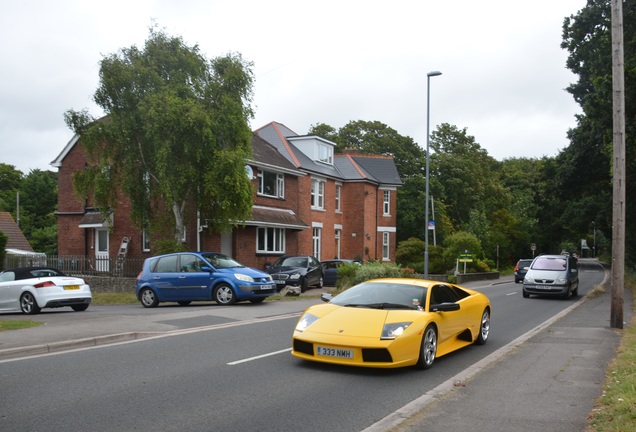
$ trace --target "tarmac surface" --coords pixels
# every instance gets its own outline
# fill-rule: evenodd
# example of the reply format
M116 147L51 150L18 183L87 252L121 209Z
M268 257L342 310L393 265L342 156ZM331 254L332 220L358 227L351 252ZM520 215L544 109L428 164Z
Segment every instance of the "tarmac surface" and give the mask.
M368 428L364 432L464 431L538 431L579 432L584 431L596 400L601 394L607 368L614 357L623 331L610 328L611 292L607 291L595 297L583 297L554 318L488 356L461 373ZM0 333L0 362L21 357L127 341L166 333L187 331L205 324L174 309L170 311L170 320L139 320L145 309L134 308L131 314L124 314L115 321L111 315L98 316L73 312L73 320L55 318L55 314L41 314L34 317L46 317L46 326ZM625 290L623 307L625 328L631 320L632 302L631 292ZM309 290L296 301L312 304L316 302L315 296L327 290ZM268 309L268 316L285 313L286 302L273 302ZM262 313L262 309L245 307L243 319L250 319L250 314ZM0 314L0 319L26 319L22 314ZM483 285L487 282L464 283L467 287ZM509 276L493 283L510 282ZM108 306L94 306L100 310L107 310ZM222 308L230 313L233 308Z

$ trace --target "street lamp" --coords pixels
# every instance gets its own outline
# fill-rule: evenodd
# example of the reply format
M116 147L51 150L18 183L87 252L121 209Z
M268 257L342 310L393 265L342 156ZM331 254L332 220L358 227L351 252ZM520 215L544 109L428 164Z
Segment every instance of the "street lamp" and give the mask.
M428 238L429 226L429 175L430 153L429 147L430 141L430 78L436 76L443 74L439 71L432 71L427 73L427 129L426 152L426 187L425 220L425 243L424 278L428 280L429 272L429 242Z

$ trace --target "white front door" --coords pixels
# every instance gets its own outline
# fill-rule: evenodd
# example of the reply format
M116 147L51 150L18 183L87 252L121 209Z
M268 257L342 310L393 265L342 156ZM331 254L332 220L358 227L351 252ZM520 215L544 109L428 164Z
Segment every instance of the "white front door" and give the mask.
M107 228L99 228L95 230L95 247L96 269L98 271L109 271L109 233Z

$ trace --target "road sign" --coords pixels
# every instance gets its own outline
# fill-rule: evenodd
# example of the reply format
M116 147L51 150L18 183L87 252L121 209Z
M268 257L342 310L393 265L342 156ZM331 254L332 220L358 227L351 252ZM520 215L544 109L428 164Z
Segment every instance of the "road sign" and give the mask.
M460 253L459 262L473 262L473 254L471 253L466 252L464 253Z

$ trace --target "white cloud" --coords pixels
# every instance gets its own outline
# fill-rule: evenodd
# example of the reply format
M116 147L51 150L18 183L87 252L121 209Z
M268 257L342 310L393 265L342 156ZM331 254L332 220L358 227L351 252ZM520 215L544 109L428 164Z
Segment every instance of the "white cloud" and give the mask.
M46 169L73 136L62 120L65 110L88 108L95 116L101 113L91 100L98 83L99 62L103 56L133 45L142 47L153 21L172 35L179 35L190 45L198 44L203 54L212 58L232 51L241 53L245 59L254 62L256 116L251 125L255 128L275 120L302 134L313 124L324 122L338 128L353 120L380 121L422 144L426 142L426 72L440 69L444 75L431 79L431 129L442 122L465 128L494 158L552 156L567 145L566 131L573 126L578 108L564 88L577 79L564 68L567 55L560 47L563 20L585 6L585 0L538 1L522 4L501 0L440 2L405 0L390 2L349 0L312 3L279 0L209 1L112 1L107 4L68 0L53 2L26 0L5 5L0 20L0 36L5 42L0 48L3 64L0 73L0 162L11 164L26 173L31 169Z

